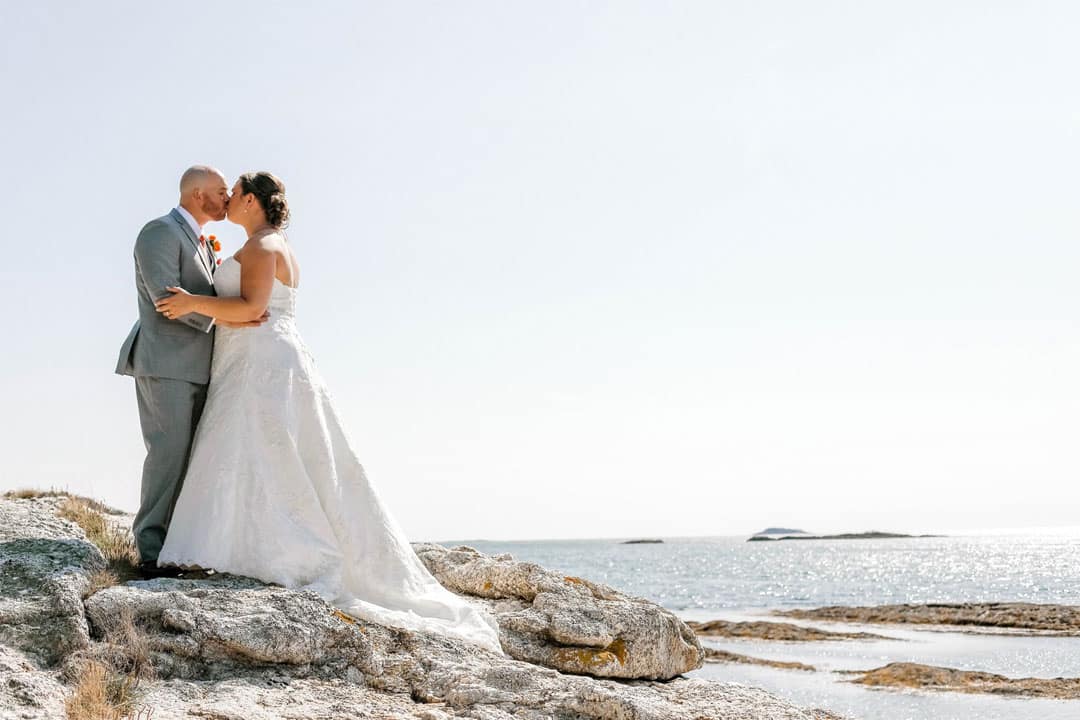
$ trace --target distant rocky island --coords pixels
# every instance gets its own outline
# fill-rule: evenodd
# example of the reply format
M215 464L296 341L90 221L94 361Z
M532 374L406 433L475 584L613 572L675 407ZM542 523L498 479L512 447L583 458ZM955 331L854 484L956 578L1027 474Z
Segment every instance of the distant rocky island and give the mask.
M661 539L634 539L630 540L624 541L620 544L659 544L665 542Z
M795 540L836 540L861 539L921 538L944 537L940 535L925 534L917 535L876 531L821 535L814 535L806 534L801 531L795 531L801 534L759 533L748 538L747 542L762 541Z
M757 535L803 535L810 534L806 530L774 527L769 527L762 531L754 534Z

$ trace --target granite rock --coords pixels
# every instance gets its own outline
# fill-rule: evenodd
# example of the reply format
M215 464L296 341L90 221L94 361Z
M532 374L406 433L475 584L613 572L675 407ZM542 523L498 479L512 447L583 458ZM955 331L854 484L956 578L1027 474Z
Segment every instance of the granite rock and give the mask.
M515 561L508 555L488 556L464 545L451 549L431 544L419 544L413 547L439 582L456 593L487 599L500 625L502 646L511 657L565 672L611 678L636 679L669 679L702 666L705 653L693 630L671 612L647 600L627 595L613 588L581 578L559 574L532 563Z

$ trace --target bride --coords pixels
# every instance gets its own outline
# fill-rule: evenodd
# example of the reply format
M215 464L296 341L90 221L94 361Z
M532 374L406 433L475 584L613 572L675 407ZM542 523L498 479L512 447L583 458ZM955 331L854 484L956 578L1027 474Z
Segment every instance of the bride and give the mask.
M195 436L188 468L158 561L159 565L211 568L315 592L346 613L372 622L456 636L500 652L498 625L490 613L445 589L427 570L364 472L334 409L329 393L293 322L300 268L280 229L290 216L282 182L269 172L242 174L232 189L226 217L247 230L248 242L233 256L223 260L215 275L216 297L192 295L180 288L168 288L173 294L157 303L157 311L172 319L194 311L220 320L215 339L210 382L205 408ZM258 328L232 329L227 324L257 319L269 310L270 320Z

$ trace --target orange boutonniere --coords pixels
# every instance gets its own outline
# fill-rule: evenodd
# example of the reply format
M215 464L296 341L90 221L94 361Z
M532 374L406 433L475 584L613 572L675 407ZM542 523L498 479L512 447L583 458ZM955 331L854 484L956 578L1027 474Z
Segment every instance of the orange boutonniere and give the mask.
M214 253L220 253L222 249L222 245L217 239L215 235L211 235L207 238L206 236L200 235L199 240L200 245L206 245L208 242Z

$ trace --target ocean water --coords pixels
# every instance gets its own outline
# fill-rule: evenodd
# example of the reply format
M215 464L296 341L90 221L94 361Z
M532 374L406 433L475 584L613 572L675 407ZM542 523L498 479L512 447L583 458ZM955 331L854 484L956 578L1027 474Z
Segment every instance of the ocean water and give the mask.
M747 542L745 537L693 538L665 538L662 544L622 544L620 540L573 540L504 542L460 541L486 553L509 552L517 559L536 562L552 569L608 584L630 594L646 597L676 612L690 609L811 607L815 606L939 602L1018 601L1071 604L1080 602L1080 535L987 535L880 540Z
M664 538L661 544L625 544L620 540L485 541L469 540L442 544L468 544L486 553L509 553L519 560L535 562L556 571L608 584L626 593L648 598L686 619L764 619L774 609L839 605L902 603L1004 601L1080 604L1080 531L1051 533L1003 533L881 540L746 542L746 537ZM706 645L756 657L803 662L819 669L813 673L736 664L708 664L691 675L761 686L804 706L823 707L862 720L1080 720L1080 701L1041 700L938 692L865 688L850 683L847 671L872 669L898 660L997 673L1012 677L1080 677L1080 638L1024 637L943 632L902 626L860 626L805 622L816 627L865 630L888 636L891 640L800 643L781 643L747 640L704 639Z

